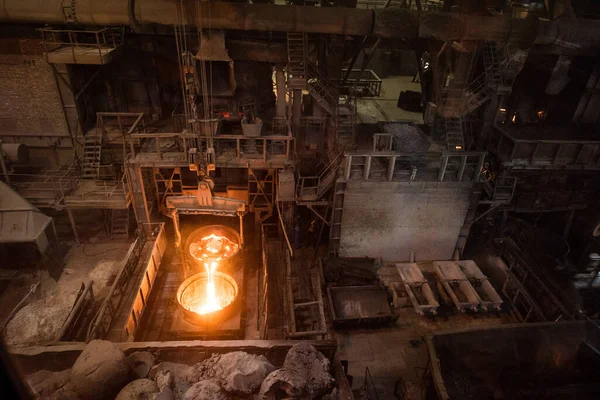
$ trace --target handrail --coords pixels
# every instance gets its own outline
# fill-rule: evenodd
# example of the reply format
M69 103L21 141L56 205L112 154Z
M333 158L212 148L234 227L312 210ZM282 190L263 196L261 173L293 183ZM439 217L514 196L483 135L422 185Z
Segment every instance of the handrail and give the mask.
M339 168L341 164L341 160L344 153L343 151L339 151L330 162L319 175L320 179L322 179L327 176L334 170L337 168Z
M293 253L293 248L289 239L287 231L282 217L281 212L278 201L275 202L278 214L278 218L281 225L284 236L289 252L290 256L293 257L294 251Z
M494 127L504 136L515 143L531 143L554 144L579 144L600 145L600 140L578 140L566 139L562 140L558 139L524 139L516 138L510 134L507 130L504 129L496 123Z
M100 48L102 46L109 48L115 48L122 44L124 36L124 28L105 28L98 30L77 30L63 29L41 28L37 30L40 31L42 35L42 40L46 51L47 50L46 46L51 44L58 45L67 45L77 47L96 47ZM73 41L73 35L83 35L88 38L89 38L90 42L79 42L76 37ZM68 34L68 41L57 40L57 34ZM46 37L48 33L52 36L50 38Z
M318 68L318 66L309 60L307 60L307 72L309 76L309 85L311 79L315 80L318 85L322 87L327 101L331 106L336 106L338 102L338 89L334 83Z
M64 33L68 32L75 33L82 33L93 34L100 33L108 31L114 31L114 28L110 28L106 27L101 29L95 30L80 30L64 29L42 28L39 29L39 31L47 32L60 33Z
M111 302L115 297L115 292L117 289L122 290L130 275L137 263L139 255L143 246L143 242L139 236L131 245L125 257L126 262L114 281L105 300L100 309L93 319L88 328L86 339L86 343L96 338L98 333L102 335L100 338L108 331L117 311L118 306L121 301L120 297L118 303L115 307ZM101 326L102 323L106 325L104 321L107 310L108 310L110 321L108 322L108 326ZM98 329L102 329L102 332L98 332Z

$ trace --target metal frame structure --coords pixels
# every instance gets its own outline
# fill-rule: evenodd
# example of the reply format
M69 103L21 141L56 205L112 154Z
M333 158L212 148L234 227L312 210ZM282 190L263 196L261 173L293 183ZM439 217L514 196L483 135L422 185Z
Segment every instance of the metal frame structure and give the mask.
M362 70L358 69L352 69L345 80L336 81L336 84L339 85L341 90L352 90L357 91L357 95L360 97L378 97L381 95L382 85L382 80L373 70L369 69ZM346 69L342 69L342 76L347 76L348 70ZM361 78L357 79L358 75Z
M118 342L132 341L138 328L166 249L166 236L163 223L142 224L141 234L131 246L126 258L126 262L114 282L101 308L89 327L86 342L95 339L106 339ZM141 255L145 255L146 259L140 259ZM150 246L149 252L143 250Z
M544 140L518 139L496 124L488 146L490 152L499 157L504 167L509 167L515 170L526 169L589 170L600 170L600 140Z
M105 28L97 30L71 30L63 29L41 28L42 42L44 48L46 60L49 63L80 64L105 64L111 61L113 56L111 53L118 49L122 45L124 38L124 28Z

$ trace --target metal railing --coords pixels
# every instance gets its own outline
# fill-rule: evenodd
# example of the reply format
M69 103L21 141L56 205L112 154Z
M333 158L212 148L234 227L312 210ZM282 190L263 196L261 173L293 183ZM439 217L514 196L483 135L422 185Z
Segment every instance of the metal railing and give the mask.
M343 152L338 152L333 158L317 176L298 176L298 182L296 188L296 193L298 200L306 200L306 196L314 195L314 200L318 200L332 185L335 179L335 175L340 167L343 160Z
M342 86L342 80L337 80L333 82L341 89L352 90L356 89L358 95L369 97L378 97L381 95L382 81L374 71L369 69L362 70L362 75L360 69L354 69L350 71L349 77L345 80ZM342 69L342 76L345 76L348 70L346 69Z
M122 200L126 203L129 203L131 199L131 194L128 188L127 174L123 173L120 179L106 180L97 180L93 181L94 185L93 187L85 183L90 181L79 180L71 194L66 196L68 202L102 201L101 200L107 201ZM112 170L113 165L104 165L99 168L111 168Z
M127 290L131 280L135 275L145 243L152 240L155 242L152 251L147 254L149 262L153 262L155 250L159 249L160 256L157 262L160 263L166 244L166 239L164 231L164 223L147 223L141 225L140 233L130 248L125 258L126 262L114 281L105 300L100 309L89 325L86 338L86 342L96 339L100 339L107 338L116 321L123 313L124 300L130 296L130 292ZM134 335L135 331L130 332L120 332L121 334L125 333L128 337L125 338L119 337L126 340ZM135 317L132 316L133 310L129 314L129 318L136 318L136 328L140 321ZM125 327L116 327L127 331L126 324ZM146 279L149 274L145 274ZM138 288L134 288L139 292Z
M42 41L47 61L48 57L48 52L63 47L70 47L75 61L75 53L77 48L84 48L96 50L101 59L105 55L107 50L115 49L123 43L124 35L124 28L105 28L98 30L72 30L45 28L41 28Z
M424 181L462 181L466 179L473 181L479 181L486 152L461 152L423 153L419 154L409 153L399 153L391 151L354 151L345 153L344 170L344 180L355 180L400 181L405 180L410 182L418 179ZM374 166L378 166L380 170L374 171Z
M333 109L338 105L338 89L330 79L320 70L318 66L309 60L308 59L307 64L308 85L314 89Z
M65 196L71 193L76 187L79 181L79 175L78 170L74 164L68 167L49 170L41 174L22 174L12 173L6 174L12 187L27 200L34 205L56 206L64 203Z
M600 169L600 140L571 140L567 139L561 140L518 139L496 124L490 139L488 149L497 156L508 167L529 169L544 168L559 168L570 167L576 169Z

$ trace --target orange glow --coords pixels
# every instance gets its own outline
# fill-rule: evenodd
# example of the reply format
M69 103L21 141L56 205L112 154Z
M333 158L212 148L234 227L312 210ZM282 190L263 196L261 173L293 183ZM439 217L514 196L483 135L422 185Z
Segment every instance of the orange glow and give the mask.
M230 257L236 253L239 247L239 245L225 237L212 234L202 238L200 241L191 243L189 247L190 254L196 259L204 262L208 260L212 260L219 261Z
M191 243L189 247L190 254L196 259L203 262L206 271L207 279L203 289L199 287L192 295L187 298L184 307L198 314L205 314L214 312L220 310L233 301L234 295L229 292L215 283L214 274L218 267L219 262L223 259L229 258L237 252L239 245L225 237L212 234L204 237L199 241Z
M191 311L193 311L199 314L204 314L213 312L219 310L223 308L220 303L219 299L216 294L215 284L214 279L214 272L217 267L217 261L212 261L204 263L207 274L206 290L204 302L198 302L195 306Z

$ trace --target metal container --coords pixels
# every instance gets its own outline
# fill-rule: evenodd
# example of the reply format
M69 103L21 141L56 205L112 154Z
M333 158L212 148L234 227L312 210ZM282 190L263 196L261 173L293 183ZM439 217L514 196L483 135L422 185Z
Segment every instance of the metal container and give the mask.
M242 264L233 261L235 256L241 248L241 241L239 233L234 229L230 227L222 225L207 225L191 232L186 238L184 246L182 250L185 258L191 266L199 270L204 270L204 263L200 260L192 256L190 249L192 243L199 241L203 238L212 234L224 237L239 246L236 252L228 257L222 259L219 263L219 270L232 271L237 270L237 266Z
M334 286L327 289L329 302L334 324L338 325L355 326L367 325L374 326L378 326L390 323L397 320L399 316L391 311L387 297L387 291L377 286Z
M177 299L178 305L183 315L184 320L192 324L207 327L216 327L234 316L240 309L240 303L239 288L235 279L230 275L217 271L213 272L213 279L215 283L215 291L218 296L226 296L232 298L230 302L224 305L222 309L212 312L201 314L195 312L190 309L190 297L202 297L205 292L206 284L208 277L206 272L202 272L191 276L182 283L177 292Z
M259 118L255 118L256 122L252 123L246 123L243 119L241 123L242 131L243 136L250 137L260 137L261 135L262 128L263 124L263 121Z

